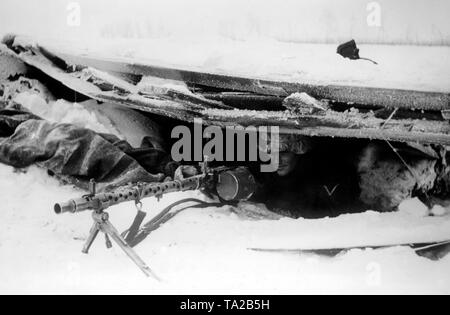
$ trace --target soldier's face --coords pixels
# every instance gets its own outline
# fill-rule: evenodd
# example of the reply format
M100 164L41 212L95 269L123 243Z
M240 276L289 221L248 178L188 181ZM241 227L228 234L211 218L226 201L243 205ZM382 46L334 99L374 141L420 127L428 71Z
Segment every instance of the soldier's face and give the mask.
M278 168L277 174L280 176L286 176L293 172L297 165L299 160L299 156L294 153L290 152L281 152L280 155L279 170Z

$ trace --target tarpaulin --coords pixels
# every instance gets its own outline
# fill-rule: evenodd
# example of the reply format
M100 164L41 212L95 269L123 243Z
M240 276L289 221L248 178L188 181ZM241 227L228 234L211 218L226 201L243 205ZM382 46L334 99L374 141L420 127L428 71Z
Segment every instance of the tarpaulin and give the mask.
M79 128L70 124L63 124L51 123L25 111L6 109L0 111L0 162L18 168L24 168L36 164L47 169L53 174L73 178L78 185L85 189L90 179L94 179L98 184L98 190L108 190L127 183L146 182L158 182L163 180L166 175L170 175L176 166L163 151L153 148L150 143L143 141L143 147L134 150L127 142L119 140L116 136L111 135L99 134L89 129Z

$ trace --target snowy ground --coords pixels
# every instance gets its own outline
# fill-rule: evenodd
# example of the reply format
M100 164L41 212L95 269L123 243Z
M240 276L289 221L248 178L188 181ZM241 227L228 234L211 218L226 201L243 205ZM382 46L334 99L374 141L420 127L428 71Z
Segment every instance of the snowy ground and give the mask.
M308 230L301 231L308 227L316 237L346 239L351 235L356 239L364 236L361 224L366 226L367 235L375 236L373 228L387 218L402 222L406 234L408 221L417 223L417 217L401 214L375 214L370 212L359 216L345 216L333 220L327 219L312 221L284 219L280 221L253 221L240 218L227 208L193 209L182 213L149 236L147 240L137 247L137 251L164 281L160 283L145 278L117 247L106 251L102 237L95 243L89 256L83 255L80 251L91 225L90 213L56 216L52 209L54 203L78 196L83 193L69 187L62 187L41 170L32 167L27 173L16 173L9 167L0 165L0 188L3 206L0 212L0 293L105 293L232 294L365 293L450 293L450 256L435 262L416 256L412 249L402 247L380 250L355 250L332 259L311 255L260 253L247 250L248 244L271 245L279 232L281 239L288 237L295 225L300 235L307 235ZM111 210L111 221L121 230L126 229L134 216L134 204L123 204ZM175 199L187 194L175 194L167 197L159 204L150 199L145 202L145 208L154 214ZM387 239L397 230L388 227L377 232L379 237ZM434 228L426 223L412 229L427 234ZM450 218L443 218L438 228L449 230ZM264 233L274 237L268 239L260 238ZM343 224L347 226L347 233L342 233Z

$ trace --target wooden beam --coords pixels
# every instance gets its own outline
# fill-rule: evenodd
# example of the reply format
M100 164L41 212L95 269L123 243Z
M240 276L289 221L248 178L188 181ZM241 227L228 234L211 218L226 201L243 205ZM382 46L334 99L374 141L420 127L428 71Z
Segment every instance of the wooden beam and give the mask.
M103 77L102 81L92 80L81 75L79 71L68 72L55 66L51 61L37 50L25 50L18 55L25 63L36 68L70 88L84 95L103 102L116 104L188 122L193 122L195 118L202 118L206 124L221 126L279 126L283 133L294 133L315 136L360 138L438 144L450 146L450 125L447 121L412 119L392 119L387 122L383 119L377 118L371 113L362 113L356 110L352 110L345 112L337 112L330 110L320 115L296 115L286 111L257 111L230 109L214 108L197 104L168 95L142 95L131 89L115 89L105 90L99 87L122 85L126 86L125 82L116 82L121 78L114 78L114 82L108 82L108 76Z
M152 76L166 79L182 81L186 83L234 91L250 92L258 94L285 97L298 92L304 92L318 99L328 99L344 103L358 104L359 106L416 109L435 111L450 109L450 94L433 92L353 86L347 85L319 85L278 81L260 80L251 78L239 77L172 68L146 64L130 63L112 59L103 59L86 56L79 56L51 51L51 53L66 61L69 65L82 65L92 67L109 72L127 73L138 76Z

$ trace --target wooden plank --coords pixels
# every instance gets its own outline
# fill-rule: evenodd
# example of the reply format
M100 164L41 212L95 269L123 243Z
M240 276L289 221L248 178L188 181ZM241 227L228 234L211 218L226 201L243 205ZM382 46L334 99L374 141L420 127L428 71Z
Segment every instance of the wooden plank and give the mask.
M225 103L236 108L242 109L265 110L280 110L284 99L283 97L267 95L263 95L246 92L205 92L200 89L199 93L205 98L224 102Z
M268 125L280 127L280 131L287 134L291 133L312 136L385 140L403 142L411 142L427 144L435 144L448 145L450 138L450 124L444 121L400 120L392 120L385 125L385 120L372 117L368 117L364 114L356 114L348 115L331 111L327 112L326 116L310 115L306 115L299 117L289 115L283 112L271 112L255 114L255 111L234 111L230 118L230 113L226 113L218 111L206 111L204 119L210 124L224 126L230 125L249 126L266 126Z
M283 133L297 133L312 136L343 137L373 139L450 145L450 124L446 121L428 121L407 119L401 120L391 119L387 125L385 120L377 118L372 114L362 113L351 111L344 113L328 111L323 115L294 115L288 112L234 110L215 108L206 108L197 104L192 105L176 99L162 99L157 96L146 96L123 90L115 90L105 91L99 88L95 83L105 86L106 77L100 82L83 79L79 72L67 72L57 67L48 59L37 51L26 51L19 54L20 58L27 64L36 68L70 88L89 97L103 102L116 104L188 122L193 122L195 118L202 118L206 124L222 126L279 126ZM118 82L108 82L112 86ZM114 81L120 79L114 77Z
M198 85L235 91L240 91L281 97L285 97L297 92L304 92L318 99L329 99L344 103L359 104L357 106L416 109L438 111L450 109L450 94L446 93L429 92L395 89L390 89L341 85L318 85L276 81L260 80L250 78L229 76L218 74L163 67L155 65L128 63L112 59L103 59L86 56L78 56L52 51L51 54L59 57L71 65L80 65L92 67L105 71L147 76L176 80Z

